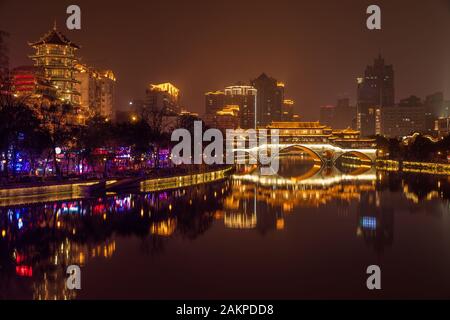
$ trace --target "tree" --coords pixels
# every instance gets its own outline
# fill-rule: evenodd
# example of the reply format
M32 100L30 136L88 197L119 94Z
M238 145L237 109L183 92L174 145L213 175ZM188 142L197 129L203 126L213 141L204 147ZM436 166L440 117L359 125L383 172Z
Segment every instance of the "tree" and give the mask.
M435 146L432 141L428 138L423 136L424 135L417 135L414 140L408 147L408 157L412 158L412 159L421 161L429 159L435 148Z
M85 126L80 126L73 128L72 133L73 139L75 140L74 144L75 148L79 153L79 165L83 163L85 159L91 167L95 168L98 163L103 163L104 167L104 176L108 177L108 164L111 159L110 159L109 155L96 154L95 151L101 148L115 148L116 146L113 140L113 125L103 117L99 115L96 115L88 120Z
M39 146L35 144L41 137L42 139L40 123L35 111L24 104L20 101L11 97L2 96L0 100L0 155L2 155L5 166L4 174L7 178L9 174L10 161L12 161L13 175L16 175L17 156L19 151L30 154L36 151ZM34 145L33 150L31 150L31 145Z
M65 146L71 139L71 134L70 129L67 122L68 118L73 114L73 106L69 104L53 104L49 105L41 105L40 108L42 112L43 122L43 126L48 130L50 141L51 146L50 153L53 158L53 163L55 174L60 178L62 178L62 172L57 160L57 148L61 148Z

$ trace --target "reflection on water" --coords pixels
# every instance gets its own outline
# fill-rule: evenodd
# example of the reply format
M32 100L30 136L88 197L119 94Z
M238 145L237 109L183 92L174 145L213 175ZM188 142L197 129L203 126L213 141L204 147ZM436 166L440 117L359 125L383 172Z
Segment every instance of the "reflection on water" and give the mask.
M450 278L441 272L450 266L450 222L447 218L449 212L450 180L442 177L388 174L377 172L372 168L349 163L330 168L322 168L305 158L288 156L281 159L279 175L271 177L259 177L253 167L240 168L233 178L225 181L166 192L107 196L95 199L74 200L4 208L0 208L0 298L53 299L98 298L290 298L325 297L366 297L364 266L379 262L388 271L384 286L387 297L403 297L416 291L401 287L410 280L402 281L400 276L404 270L393 268L403 262L421 268L423 277L436 276L428 281L430 288L439 287L432 293L438 297L450 297ZM65 289L66 267L72 264L81 265L83 272L83 289L78 292ZM338 262L344 274L333 278L330 273ZM411 261L410 254L412 250L419 255ZM439 256L425 256L434 250Z

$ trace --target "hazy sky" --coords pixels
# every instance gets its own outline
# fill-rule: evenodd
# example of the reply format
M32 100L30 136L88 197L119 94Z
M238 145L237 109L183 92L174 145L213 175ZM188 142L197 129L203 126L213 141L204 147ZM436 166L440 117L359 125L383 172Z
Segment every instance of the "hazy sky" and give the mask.
M129 99L143 97L147 84L170 81L182 90L182 103L190 110L202 113L204 109L204 92L219 89L239 81L248 81L264 72L286 83L286 96L296 101L296 110L304 119L317 120L319 105L334 104L337 98L349 96L354 104L356 89L355 78L363 73L365 67L380 51L387 61L395 66L396 101L412 94L422 96L442 89L450 100L450 5L448 0L411 1L403 0L374 1L358 0L271 1L259 0L208 0L162 0L94 1L90 0L52 1L47 0L31 1L0 0L0 29L10 32L10 53L12 67L31 63L27 56L33 52L26 42L37 40L51 28L55 18L61 31L83 48L78 52L83 62L97 67L113 69L117 77L118 106L125 108ZM71 4L80 5L82 12L82 31L70 31L65 28L66 7ZM366 29L366 7L371 4L379 4L382 10L382 31L370 31Z

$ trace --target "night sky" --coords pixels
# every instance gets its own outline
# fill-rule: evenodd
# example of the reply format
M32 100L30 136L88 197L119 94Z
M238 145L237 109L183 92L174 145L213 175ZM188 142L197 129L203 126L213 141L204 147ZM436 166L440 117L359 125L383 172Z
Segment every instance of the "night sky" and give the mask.
M9 32L11 67L32 64L27 56L33 52L26 42L37 40L52 27L55 18L59 28L67 37L83 47L79 52L82 62L101 68L113 69L118 79L117 90L117 107L124 109L130 99L143 97L147 84L170 81L182 90L182 102L189 110L204 113L204 92L222 88L240 81L246 82L264 72L286 83L286 97L296 100L296 110L305 120L318 120L319 105L335 104L338 97L350 97L355 104L356 77L363 74L364 69L380 52L389 64L394 64L396 80L396 100L415 94L421 96L442 90L450 100L450 3L445 0L413 1L404 0L374 1L359 0L307 1L223 0L117 1L52 1L46 0L32 1L0 0L0 29ZM66 9L69 4L78 4L82 11L82 31L70 31L65 28ZM382 10L382 31L370 31L366 29L366 7L371 4L379 4Z

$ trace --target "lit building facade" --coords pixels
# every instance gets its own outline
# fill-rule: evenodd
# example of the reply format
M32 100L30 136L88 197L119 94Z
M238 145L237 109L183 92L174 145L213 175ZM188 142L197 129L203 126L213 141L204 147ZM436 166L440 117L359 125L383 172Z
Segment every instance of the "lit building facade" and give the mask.
M257 100L257 91L254 87L246 85L237 85L233 86L225 87L225 99L226 105L231 105L239 107L239 122L240 128L244 129L248 129L255 128L256 115L255 115Z
M280 143L312 142L317 143L324 143L329 142L329 140L332 136L332 130L329 126L322 124L319 122L273 122L267 126L267 129L279 129L279 139Z
M394 72L392 65L386 65L384 60L380 55L375 60L373 65L367 66L363 77L357 79L357 128L363 136L373 135L377 134L377 114L379 117L380 111L383 107L395 106ZM378 125L378 132L380 129Z
M262 127L269 125L273 121L280 121L281 119L284 97L284 83L279 82L275 79L270 77L263 73L257 78L251 81L251 85L257 90L258 94L256 113L256 125Z
M369 139L361 138L359 131L349 128L342 130L334 130L330 127L319 122L273 122L266 128L271 130L275 129L279 129L279 143L282 144L306 143L327 144L334 144L347 148L372 148L376 147L376 143L374 139Z
M96 70L85 65L77 64L76 67L77 71L76 76L77 82L77 90L81 96L80 103L84 116L100 115L110 120L115 119L114 105L115 99L115 87L116 79L112 71L108 70Z
M281 117L281 121L293 121L294 111L294 104L295 104L294 100L290 99L284 99L283 103L283 107Z
M80 95L76 88L78 82L75 75L76 71L75 67L77 62L76 52L80 47L72 42L56 29L56 24L55 27L36 42L29 43L30 46L34 48L35 53L29 57L34 60L36 67L40 67L43 72L43 77L49 80L50 84L57 89L58 98L64 102L77 106L80 104Z
M205 93L205 114L214 114L225 106L225 92L221 91L217 91L213 92L209 92Z
M26 104L31 106L43 104L49 104L57 99L57 90L51 85L49 81L42 76L43 73L41 68L32 66L22 66L14 68L11 72L11 90L15 97L18 97L24 100Z
M181 110L179 105L180 99L180 90L171 83L164 83L160 84L150 84L146 91L145 106L151 110L156 110L162 112L166 115L178 115Z
M228 129L235 129L240 127L240 119L239 115L240 111L240 107L237 105L226 105L220 110L219 110L214 114L205 114L204 118L205 124L211 128L216 128L225 132L227 128Z
M421 133L425 133L426 122L425 107L419 98L412 95L411 97L401 100L397 106L385 107L381 109L381 134L390 137L402 137L410 135L416 132Z

